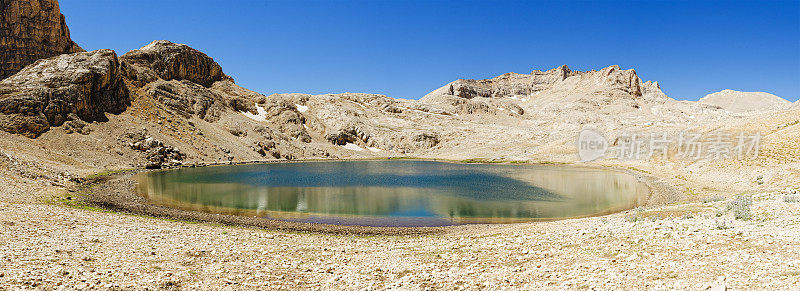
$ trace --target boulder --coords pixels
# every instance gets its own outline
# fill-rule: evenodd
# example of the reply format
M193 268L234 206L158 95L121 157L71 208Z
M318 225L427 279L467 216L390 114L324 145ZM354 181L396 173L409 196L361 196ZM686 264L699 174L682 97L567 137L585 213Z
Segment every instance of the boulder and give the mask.
M129 133L127 137L134 140L127 145L132 149L144 153L147 160L146 169L158 169L164 167L173 167L180 166L185 156L180 150L174 147L166 145L160 141L143 133Z
M75 114L81 121L106 121L105 113L117 114L123 112L130 104L129 92L123 80L121 65L114 51L104 49L95 51L67 54L38 61L10 77L0 81L0 129L8 132L22 134L32 138L38 136L53 126L59 126L69 119L69 114Z

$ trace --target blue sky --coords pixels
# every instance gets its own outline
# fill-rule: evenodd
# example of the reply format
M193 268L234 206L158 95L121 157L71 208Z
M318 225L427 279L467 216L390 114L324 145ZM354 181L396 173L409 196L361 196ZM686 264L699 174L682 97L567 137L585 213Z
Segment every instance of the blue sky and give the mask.
M564 64L575 70L598 69L615 64L627 69L634 68L642 79L658 81L667 95L677 99L695 100L707 94L725 89L769 92L795 102L800 95L800 1L779 2L699 1L572 2L552 1L224 1L139 0L135 1L61 0L61 6L74 40L87 50L110 48L122 54L159 38L187 44L212 56L238 84L264 94L296 92L316 94L350 92L378 93L398 98L415 99L458 78L483 79L509 72L528 73L534 69L546 70Z

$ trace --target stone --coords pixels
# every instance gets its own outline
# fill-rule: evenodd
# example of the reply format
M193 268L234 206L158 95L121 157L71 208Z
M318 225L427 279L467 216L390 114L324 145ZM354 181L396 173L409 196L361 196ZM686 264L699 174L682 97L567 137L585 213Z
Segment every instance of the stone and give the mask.
M147 136L142 133L130 133L127 137L134 140L128 144L130 148L138 151L144 153L147 161L145 168L150 169L158 169L164 167L173 167L180 166L185 157L177 148L165 145L164 143L150 136Z

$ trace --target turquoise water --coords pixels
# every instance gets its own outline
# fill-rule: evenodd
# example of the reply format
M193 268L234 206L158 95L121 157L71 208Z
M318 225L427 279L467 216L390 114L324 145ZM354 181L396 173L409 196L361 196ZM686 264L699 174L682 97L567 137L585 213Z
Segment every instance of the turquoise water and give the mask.
M501 223L594 215L632 208L642 203L648 194L647 187L632 176L620 172L555 166L492 164L465 164L423 161L386 161L371 161L302 162L204 167L152 172L139 175L138 192L155 203L179 208L216 213L243 215L304 222L372 226L433 226L472 223Z

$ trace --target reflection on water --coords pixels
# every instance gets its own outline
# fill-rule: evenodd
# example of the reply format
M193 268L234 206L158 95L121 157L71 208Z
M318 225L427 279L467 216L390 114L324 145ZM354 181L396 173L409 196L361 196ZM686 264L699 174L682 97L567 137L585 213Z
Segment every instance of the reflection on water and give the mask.
M323 223L384 226L421 226L484 222L506 222L581 216L597 214L631 208L642 202L647 193L647 187L629 175L617 172L551 166L479 164L460 164L424 161L344 161L340 162L310 162L225 166L180 169L147 173L140 176L139 192L156 203L193 210Z

